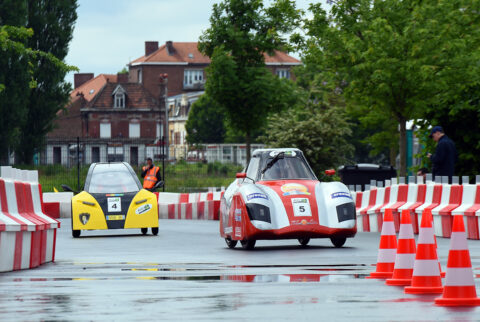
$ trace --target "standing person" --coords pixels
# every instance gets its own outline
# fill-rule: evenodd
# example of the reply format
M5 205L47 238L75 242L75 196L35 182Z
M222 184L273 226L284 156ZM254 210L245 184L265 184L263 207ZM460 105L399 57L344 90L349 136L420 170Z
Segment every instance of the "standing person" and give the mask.
M143 188L145 189L149 189L153 188L158 181L161 181L160 170L160 168L155 166L151 158L147 158L147 165L143 167L142 166L142 170L141 177L144 178Z
M450 183L454 172L454 167L457 160L457 153L456 148L454 143L444 132L442 126L434 126L431 131L430 136L437 144L435 152L433 155L429 153L428 156L432 162L432 173L434 178L437 176L448 176Z

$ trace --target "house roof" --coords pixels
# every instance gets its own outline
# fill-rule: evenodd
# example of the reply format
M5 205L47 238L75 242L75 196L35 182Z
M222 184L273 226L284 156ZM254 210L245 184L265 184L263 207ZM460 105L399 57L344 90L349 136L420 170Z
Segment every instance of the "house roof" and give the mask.
M150 108L158 106L158 102L152 94L140 84L136 83L122 83L121 87L125 90L126 96L125 108ZM113 82L107 82L96 98L88 103L87 102L86 108L112 108L114 105L114 97L112 94L119 85L119 83Z
M71 100L74 101L81 96L79 94L83 94L84 99L88 102L92 101L95 97L105 85L108 82L117 83L117 75L111 74L100 74L73 90L70 94Z
M130 63L131 65L166 64L179 64L183 65L190 64L209 64L210 60L209 57L202 55L198 49L198 42L173 42L174 53L169 55L166 44L162 45L155 51L149 55L140 57ZM302 63L297 59L288 55L287 53L276 50L272 56L265 54L265 61L267 65L275 65L279 64L290 65L299 65Z

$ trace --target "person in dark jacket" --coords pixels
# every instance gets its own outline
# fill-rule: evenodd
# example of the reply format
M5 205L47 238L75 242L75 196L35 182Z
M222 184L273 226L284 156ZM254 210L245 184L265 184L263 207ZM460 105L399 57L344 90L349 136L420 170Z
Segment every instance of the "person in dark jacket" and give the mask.
M457 160L457 153L456 148L454 143L444 132L442 126L434 126L431 131L430 137L437 142L435 153L432 156L429 152L428 156L432 162L432 173L434 178L437 176L448 176L450 183L454 172L454 167Z

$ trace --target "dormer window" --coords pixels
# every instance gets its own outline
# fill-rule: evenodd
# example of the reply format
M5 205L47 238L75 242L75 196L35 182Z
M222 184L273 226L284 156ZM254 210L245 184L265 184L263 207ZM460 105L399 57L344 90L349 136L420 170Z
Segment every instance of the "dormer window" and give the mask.
M112 94L114 101L114 108L125 108L126 102L126 92L124 88L120 85L118 85L115 89Z

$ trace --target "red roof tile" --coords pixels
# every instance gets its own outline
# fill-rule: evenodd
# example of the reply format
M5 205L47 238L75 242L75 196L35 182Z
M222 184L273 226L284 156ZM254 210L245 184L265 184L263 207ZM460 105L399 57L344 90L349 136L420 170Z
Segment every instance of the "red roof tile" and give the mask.
M147 56L143 56L131 62L130 64L155 63L175 63L210 64L210 58L201 54L197 47L198 43L196 42L173 42L173 46L176 51L171 55L169 55L166 44L161 46L151 54ZM287 53L279 51L275 51L273 56L265 55L265 62L268 64L276 63L285 64L301 64L301 62L297 59L288 55Z
M150 108L158 106L158 102L141 84L135 83L120 83L108 82L103 88L95 99L89 102L86 107L97 108L113 108L114 103L114 99L112 94L118 85L121 85L126 92L126 99L125 108Z
M74 101L78 98L81 93L87 102L90 102L99 92L103 88L107 82L117 82L117 75L109 74L100 74L92 79L86 82L77 88L72 91L70 95L72 101Z

